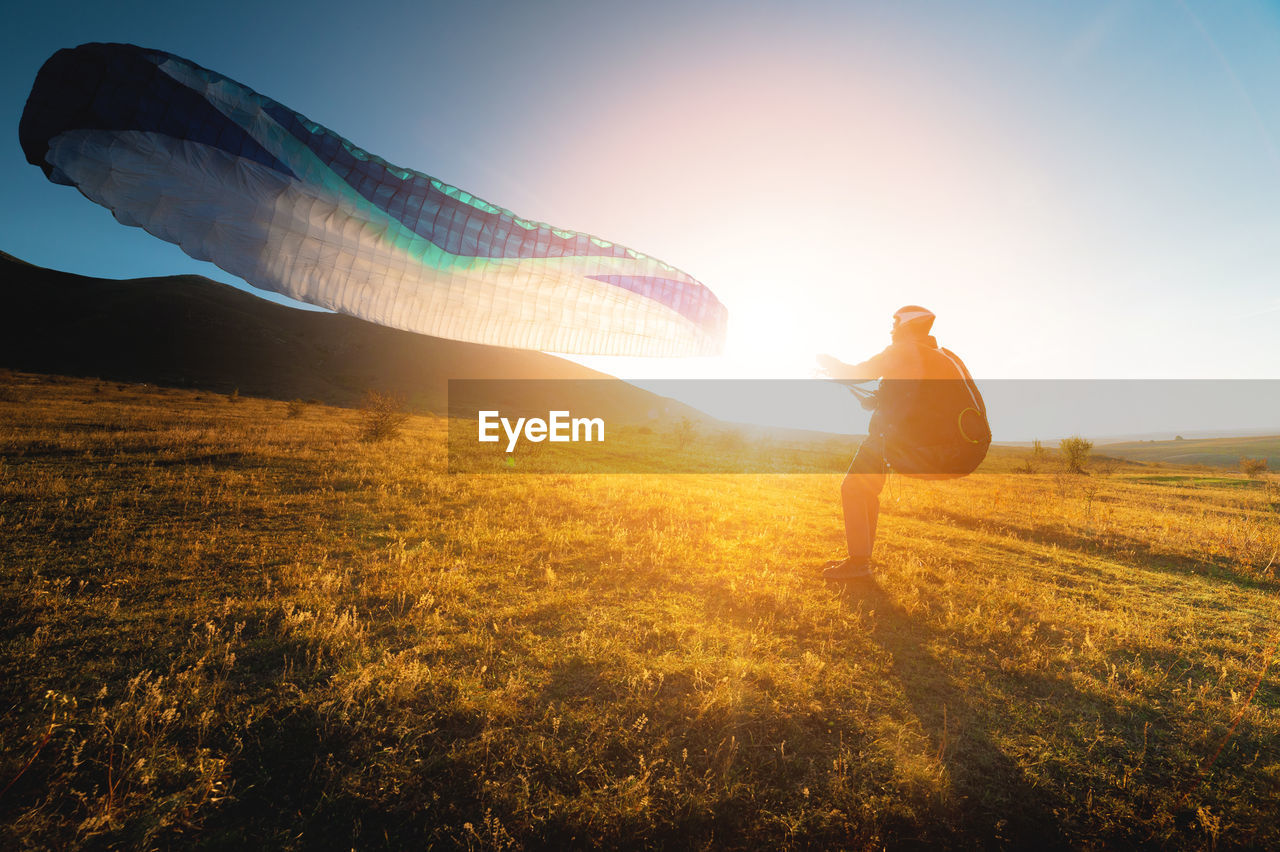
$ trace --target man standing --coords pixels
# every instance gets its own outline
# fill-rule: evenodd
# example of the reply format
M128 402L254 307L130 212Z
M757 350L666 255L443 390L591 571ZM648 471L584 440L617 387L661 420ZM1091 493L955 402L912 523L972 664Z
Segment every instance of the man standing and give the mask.
M848 365L829 355L818 355L819 363L830 378L851 383L881 380L878 391L862 404L874 408L867 439L858 449L841 488L848 557L825 564L822 577L836 582L869 578L879 510L879 497L890 467L913 476L941 478L968 473L981 461L990 439L985 408L966 368L956 355L940 347L930 333L935 315L921 306L907 305L894 313L890 346L861 364Z

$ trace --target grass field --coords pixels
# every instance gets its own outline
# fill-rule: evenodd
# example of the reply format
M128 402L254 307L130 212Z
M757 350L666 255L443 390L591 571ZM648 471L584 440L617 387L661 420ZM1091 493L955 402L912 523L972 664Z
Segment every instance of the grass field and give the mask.
M1280 492L1230 473L1127 466L1109 475L987 473L939 484L893 478L885 491L877 584L844 590L816 580L817 565L841 551L837 475L450 475L445 469L445 421L413 416L397 439L361 442L359 411L91 381L9 374L0 386L0 846L371 848L831 848L1020 846L1280 847L1280 664L1272 665L1280 614Z

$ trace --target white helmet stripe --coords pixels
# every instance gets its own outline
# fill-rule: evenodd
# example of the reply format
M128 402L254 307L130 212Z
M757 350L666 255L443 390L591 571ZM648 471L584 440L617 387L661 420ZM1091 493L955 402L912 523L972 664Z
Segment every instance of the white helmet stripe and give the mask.
M927 318L932 319L936 317L933 313L926 310L921 311L899 312L894 315L895 319L904 324L915 320Z

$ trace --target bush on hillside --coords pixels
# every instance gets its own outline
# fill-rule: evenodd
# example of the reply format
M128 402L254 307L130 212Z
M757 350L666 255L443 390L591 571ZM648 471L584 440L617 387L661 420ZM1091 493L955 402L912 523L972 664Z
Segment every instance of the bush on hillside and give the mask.
M365 396L361 408L361 439L370 442L378 442L398 436L401 428L410 416L405 410L405 399L402 395L384 394L370 389Z

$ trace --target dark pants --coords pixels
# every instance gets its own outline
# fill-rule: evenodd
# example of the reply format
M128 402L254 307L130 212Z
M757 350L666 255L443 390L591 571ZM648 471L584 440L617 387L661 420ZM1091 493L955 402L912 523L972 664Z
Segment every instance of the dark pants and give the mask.
M884 441L882 437L869 437L859 448L842 483L841 494L848 552L848 556L856 562L869 563L874 545L879 509L879 496L884 486L887 467L884 457Z

